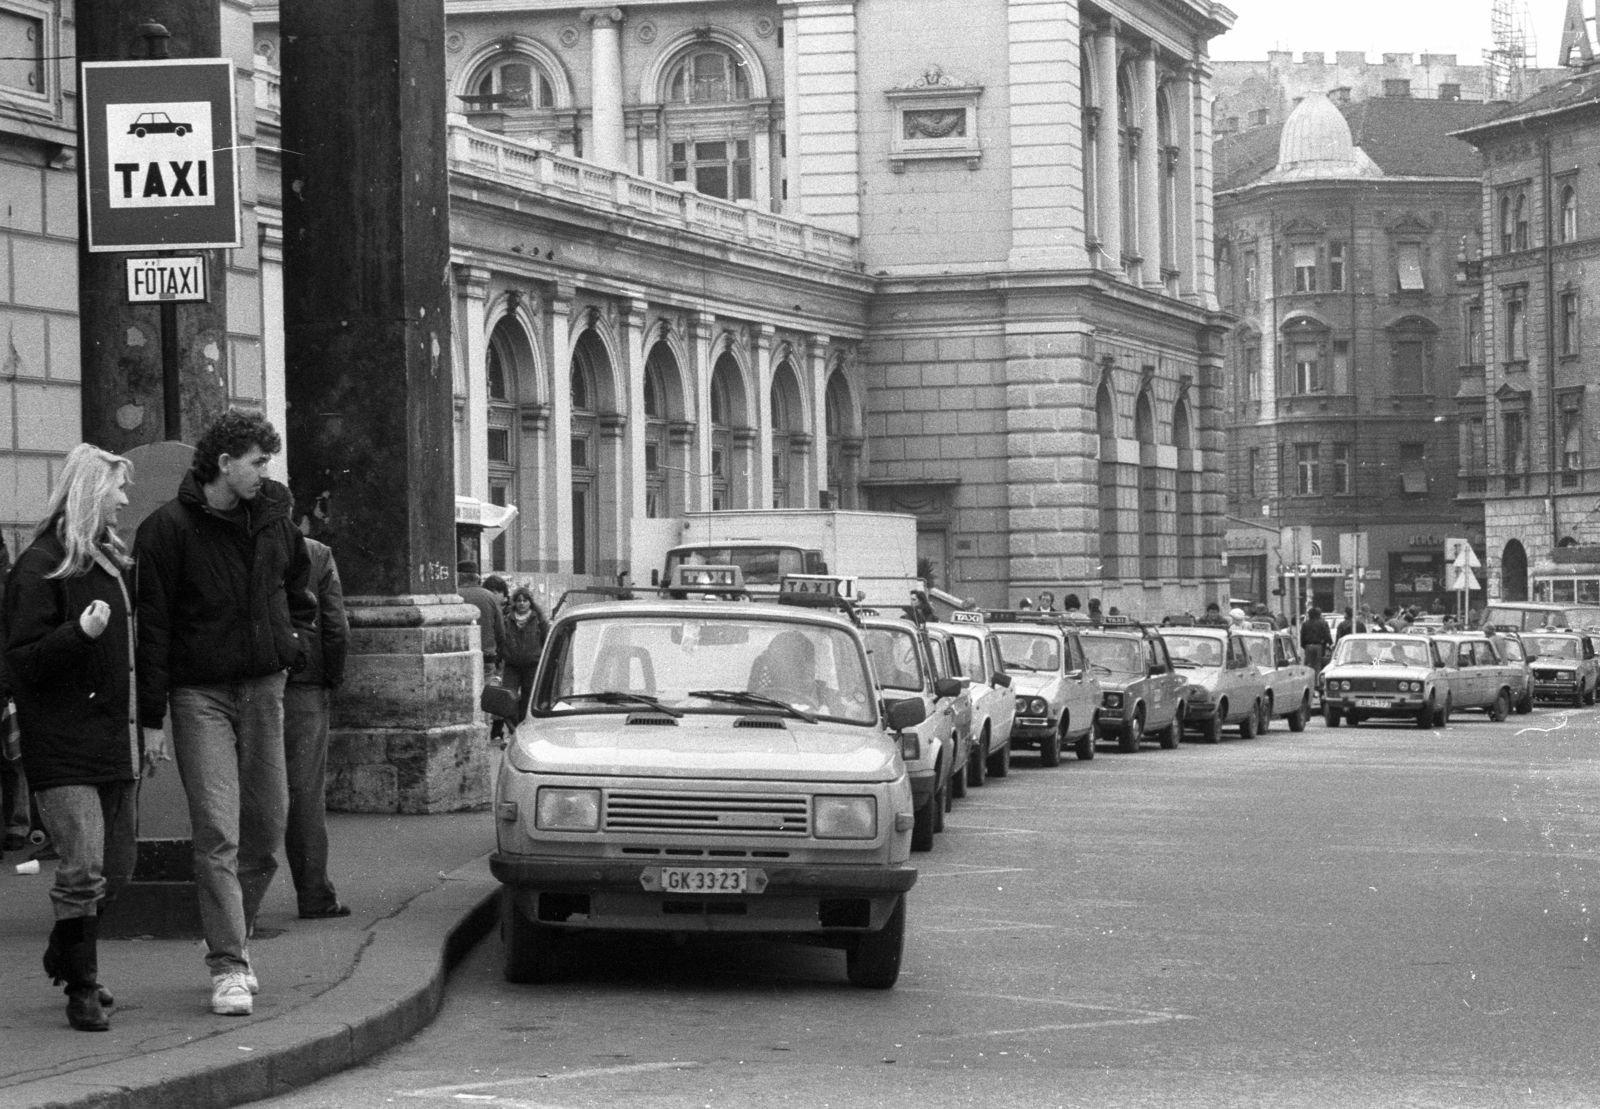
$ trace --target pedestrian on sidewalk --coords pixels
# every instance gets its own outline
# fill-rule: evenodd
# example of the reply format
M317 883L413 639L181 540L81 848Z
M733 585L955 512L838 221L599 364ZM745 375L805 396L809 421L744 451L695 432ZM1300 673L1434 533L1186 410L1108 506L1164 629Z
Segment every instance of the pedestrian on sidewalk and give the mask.
M531 593L526 587L519 587L512 593L510 615L504 625L502 652L504 670L501 684L518 692L518 712L515 723L519 724L525 718L531 698L535 673L548 631L548 622L534 601Z
M212 978L212 1010L221 1015L250 1015L257 985L246 943L277 866L275 855L283 846L288 804L282 705L287 674L304 666L307 640L316 618L305 539L289 520L289 490L264 476L271 457L281 449L281 437L264 417L232 409L203 433L177 495L142 522L135 543L139 567L138 640L139 718L147 729L159 728L170 707L172 743L189 805L206 959Z
M284 729L288 803L285 848L301 919L323 919L350 916L351 909L340 901L328 875L329 842L326 821L325 795L331 694L343 681L349 631L338 570L330 547L307 537L310 592L316 603L316 619L307 640L306 667L289 676L284 695Z
M167 755L159 732L144 740L137 719L132 561L115 528L132 470L128 460L82 443L69 453L41 524L7 579L4 597L5 652L21 727L21 755L41 818L60 857L50 894L55 920L42 963L53 983L66 985L68 1022L79 1031L107 1031L112 997L98 985L98 918L132 876L136 853L136 809L139 778Z

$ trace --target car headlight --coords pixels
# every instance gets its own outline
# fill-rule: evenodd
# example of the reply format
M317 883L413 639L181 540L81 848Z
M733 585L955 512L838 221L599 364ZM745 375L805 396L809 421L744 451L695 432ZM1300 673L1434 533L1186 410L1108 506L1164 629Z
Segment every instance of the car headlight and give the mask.
M1103 706L1110 708L1121 708L1123 704L1123 694L1119 692L1105 692L1103 695Z
M821 839L874 839L877 834L876 803L872 796L818 796L813 799L813 828L815 837Z
M596 789L577 789L544 787L538 790L536 824L538 830L588 832L598 831L600 822L600 791Z

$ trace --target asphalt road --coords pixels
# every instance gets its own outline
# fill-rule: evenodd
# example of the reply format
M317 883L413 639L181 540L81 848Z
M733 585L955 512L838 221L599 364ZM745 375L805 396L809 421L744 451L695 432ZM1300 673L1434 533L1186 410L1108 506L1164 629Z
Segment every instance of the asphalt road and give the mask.
M1592 903L1600 893L1600 710L1542 710L1497 724L1470 714L1435 732L1384 724L1289 734L1280 720L1265 737L1121 755L1104 746L1095 760L1043 771L1031 757L958 804L911 894L906 963L898 988L882 994L847 986L840 952L762 942L601 939L588 945L572 980L552 987L512 987L499 978L499 939L489 937L455 974L443 1013L427 1032L371 1064L269 1104L298 1109L481 1105L530 1109L947 1106L1320 1106L1590 1106L1600 1104L1600 962Z

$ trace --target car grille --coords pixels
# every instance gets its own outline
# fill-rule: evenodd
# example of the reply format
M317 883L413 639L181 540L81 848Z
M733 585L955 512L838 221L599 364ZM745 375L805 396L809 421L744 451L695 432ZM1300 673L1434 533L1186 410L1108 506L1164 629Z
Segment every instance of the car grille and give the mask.
M810 798L804 796L719 793L616 791L606 794L605 824L607 831L656 833L660 832L749 833L802 837L809 833Z

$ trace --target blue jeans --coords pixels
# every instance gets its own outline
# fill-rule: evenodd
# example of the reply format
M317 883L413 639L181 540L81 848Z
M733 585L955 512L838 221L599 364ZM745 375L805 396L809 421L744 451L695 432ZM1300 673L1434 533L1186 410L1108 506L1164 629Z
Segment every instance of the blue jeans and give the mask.
M93 785L71 785L48 788L34 794L40 817L60 858L50 894L57 920L98 915L102 906L111 902L132 877L137 853L137 781L122 781Z
M329 847L325 811L326 770L329 726L330 692L325 686L290 682L284 695L284 728L288 789L288 813L285 837L285 851L297 895L298 911L302 913L328 912L339 903L327 873Z
M174 688L170 695L173 750L188 798L202 926L208 949L206 960L213 975L247 967L246 944L262 900L277 869L275 856L283 844L288 801L283 725L284 671L263 677L219 684Z

